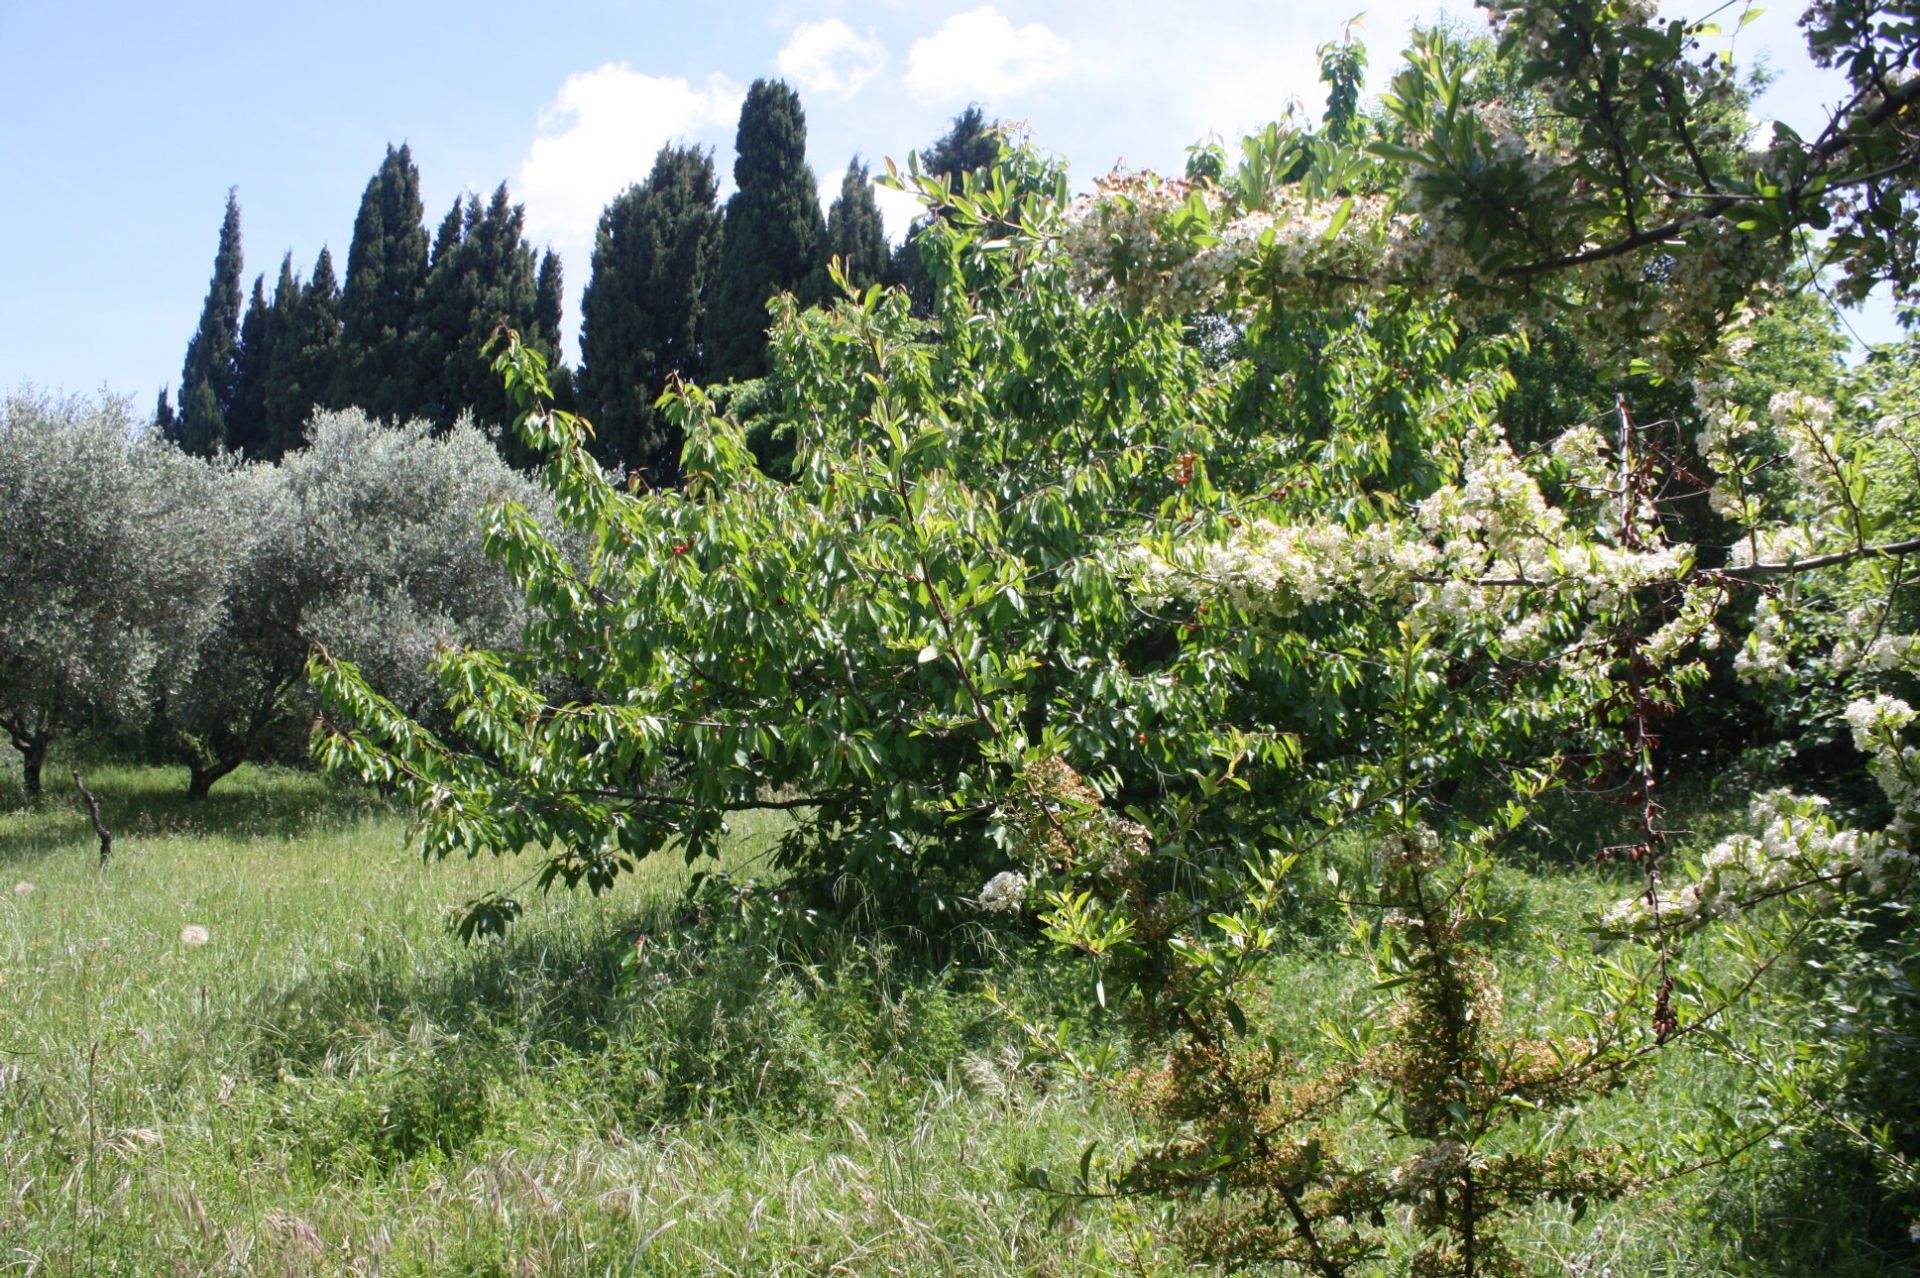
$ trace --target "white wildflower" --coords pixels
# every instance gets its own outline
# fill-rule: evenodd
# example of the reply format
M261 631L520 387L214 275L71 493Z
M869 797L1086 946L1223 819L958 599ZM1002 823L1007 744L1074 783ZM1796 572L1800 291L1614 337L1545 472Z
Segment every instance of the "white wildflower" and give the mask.
M983 886L978 898L978 905L983 911L991 913L1017 913L1024 907L1029 881L1026 876L1016 871L1003 871L992 878Z

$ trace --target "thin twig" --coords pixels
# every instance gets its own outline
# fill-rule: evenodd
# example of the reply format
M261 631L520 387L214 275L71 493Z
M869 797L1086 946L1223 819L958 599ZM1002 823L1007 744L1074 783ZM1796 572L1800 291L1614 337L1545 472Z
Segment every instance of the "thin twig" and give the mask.
M112 834L104 824L98 799L85 785L78 767L71 770L76 787L86 803L90 820L100 844L99 870L104 873L109 867L112 854Z

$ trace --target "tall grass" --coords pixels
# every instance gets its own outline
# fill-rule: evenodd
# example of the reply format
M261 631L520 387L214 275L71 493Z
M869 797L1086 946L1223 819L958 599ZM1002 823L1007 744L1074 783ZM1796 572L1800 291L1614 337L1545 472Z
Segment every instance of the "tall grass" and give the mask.
M100 874L92 834L70 789L32 806L0 780L0 1274L68 1275L1175 1274L1186 1270L1157 1246L1165 1208L1126 1202L1069 1213L1013 1182L1018 1165L1072 1166L1088 1143L1123 1152L1133 1133L1129 1114L1022 1056L1017 1034L978 992L985 979L1036 1003L1079 974L1017 944L994 972L934 969L852 940L795 962L743 929L685 908L688 867L654 860L606 897L535 898L508 938L462 948L446 928L450 911L484 891L513 889L527 868L510 859L425 865L406 847L404 822L372 797L302 773L245 769L198 806L179 799L180 777L160 769L94 764L87 775L117 836L113 866ZM1530 1222L1526 1239L1543 1272L1577 1274L1895 1273L1866 1255L1835 1256L1833 1208L1781 1153L1750 1160L1583 1216L1554 1208ZM1509 921L1496 946L1513 1008L1549 1010L1575 996L1546 954L1609 889L1588 874L1551 869L1508 875ZM1647 1082L1578 1116L1594 1132L1640 1142L1681 1125L1706 1101L1737 1106L1741 1081L1713 1062L1678 1054ZM1307 1051L1326 1015L1361 1015L1373 994L1326 941L1302 941L1263 1017ZM736 869L760 856L778 829L740 829L727 858ZM1788 1224L1795 1210L1827 1213L1826 1249L1809 1248Z

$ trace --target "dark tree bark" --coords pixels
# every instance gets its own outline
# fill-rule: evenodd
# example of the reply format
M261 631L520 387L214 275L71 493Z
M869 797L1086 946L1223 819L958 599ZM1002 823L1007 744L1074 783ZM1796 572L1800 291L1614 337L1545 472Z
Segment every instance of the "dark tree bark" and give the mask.
M98 799L85 785L79 770L76 766L72 771L73 780L88 809L89 818L100 844L99 869L103 872L108 869L111 861L113 836L104 823Z
M51 740L51 734L38 734L30 736L13 735L11 739L14 747L22 756L23 789L29 798L37 798L43 794L42 774Z
M243 756L216 760L204 765L189 763L190 779L187 797L193 801L199 801L207 798L213 784L236 769L243 760Z

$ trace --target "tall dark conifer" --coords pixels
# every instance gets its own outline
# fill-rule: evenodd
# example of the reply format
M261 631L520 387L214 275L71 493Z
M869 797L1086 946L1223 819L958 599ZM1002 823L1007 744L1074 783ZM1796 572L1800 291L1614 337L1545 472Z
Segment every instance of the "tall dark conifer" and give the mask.
M169 438L189 451L209 456L227 443L226 417L234 401L237 376L236 360L242 299L241 273L243 264L237 188L229 191L209 290L195 335L190 341L182 369L180 410Z
M169 388L163 387L157 398L152 424L153 429L163 438L171 440L176 438L177 426L174 410L169 398Z
M512 203L503 182L483 208L476 195L449 211L436 236L432 264L417 312L413 342L415 374L426 416L443 429L451 426L461 413L470 411L481 425L503 428L511 420L510 403L481 351L496 328L503 324L537 339L538 307L535 255L523 238L524 209Z
M226 422L226 446L251 458L262 456L269 433L266 405L268 377L280 329L284 326L287 297L277 292L272 303L267 298L263 276L257 276L241 327L237 354L234 398ZM283 262L283 276L290 273L290 254Z
M552 359L560 349L564 299L564 287L561 259L549 248L541 258L536 282L535 329L534 337Z
M307 424L316 408L332 406L331 393L336 380L340 335L340 292L329 249L322 247L311 278L302 286L291 272L290 261L283 264L282 287L292 287L283 332L273 351L265 399L269 434L262 447L262 455L275 458L303 445ZM282 289L276 288L276 309Z
M956 186L965 174L984 171L998 158L1002 144L1000 136L978 103L970 105L952 120L949 131L920 154L923 172L946 178Z
M249 337L243 324L241 401L251 426L244 439L236 439L235 446L254 458L276 459L287 449L287 441L298 439L314 405L311 399L290 398L285 389L296 361L303 291L289 252L284 255L277 281L256 336ZM255 307L259 306L257 283Z
M984 171L998 159L1002 144L1001 137L978 104L972 104L952 120L948 132L918 154L922 172L946 179L951 187L958 190L968 174ZM923 260L923 245L918 241L933 219L924 217L915 222L893 253L891 281L905 288L913 300L916 310L925 313L932 308L932 285Z
M868 168L856 157L848 166L839 195L830 207L827 223L828 256L840 258L843 272L850 283L859 288L885 280L890 272L890 255L881 214L875 198L872 180Z
M390 423L416 415L423 407L416 382L410 338L428 267L429 245L419 192L419 175L404 144L398 148L389 147L382 165L365 190L354 226L341 305L342 326L337 377L331 398L336 404L358 406Z
M595 424L599 450L607 463L642 469L649 483L666 486L677 479L680 439L652 407L671 375L692 379L703 375L701 336L704 305L721 225L712 156L694 147L664 147L645 183L628 188L604 210L597 229L591 276L582 300L581 366L576 383L578 406Z
M797 94L783 82L764 80L754 82L743 105L737 136L734 176L737 189L727 204L707 328L706 355L710 377L722 381L758 377L766 371L767 300L781 291L794 292L805 305L823 294L825 228L814 178L805 158L806 122Z

